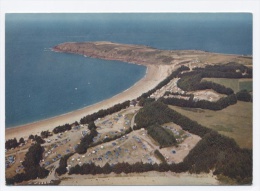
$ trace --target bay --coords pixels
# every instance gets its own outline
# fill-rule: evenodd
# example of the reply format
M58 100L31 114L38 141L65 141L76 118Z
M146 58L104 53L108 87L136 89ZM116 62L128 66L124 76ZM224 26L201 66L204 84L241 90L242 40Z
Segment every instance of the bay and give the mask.
M215 14L6 14L6 58L6 74L5 78L6 84L5 94L6 98L6 128L36 121L75 110L98 102L111 97L129 88L145 75L146 67L126 63L89 58L77 55L52 52L50 48L60 43L66 42L103 41L110 41L120 43L146 45L161 49L171 49L175 50L190 49L195 49L228 54L252 54L252 15L247 13L241 14L220 14Z

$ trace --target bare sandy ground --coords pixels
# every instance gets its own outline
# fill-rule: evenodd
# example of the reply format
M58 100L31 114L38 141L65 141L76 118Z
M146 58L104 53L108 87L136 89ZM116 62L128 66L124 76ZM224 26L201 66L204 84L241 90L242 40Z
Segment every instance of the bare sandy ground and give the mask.
M205 174L196 174L182 173L164 172L160 172L150 171L152 172L141 173L119 174L119 175L112 173L108 175L94 175L96 176L90 175L79 175L63 176L64 179L61 181L60 185L83 186L101 186L118 185L122 186L123 185L127 186L138 185L138 186L145 185L159 185L163 186L184 185L186 186L191 185L218 185L220 184L216 177L211 174L213 173Z
M127 90L109 99L105 100L93 105L68 113L58 116L44 120L33 123L20 126L12 128L6 129L5 134L5 140L16 137L18 139L21 137L27 137L31 134L39 134L41 131L48 130L52 131L56 126L65 124L66 123L71 123L79 120L83 117L89 114L96 112L101 109L105 109L110 107L118 103L125 102L123 101L135 99L143 93L148 91L156 86L160 82L168 76L174 68L173 64L168 66L166 65L147 65L147 72L144 78L143 78L134 85Z

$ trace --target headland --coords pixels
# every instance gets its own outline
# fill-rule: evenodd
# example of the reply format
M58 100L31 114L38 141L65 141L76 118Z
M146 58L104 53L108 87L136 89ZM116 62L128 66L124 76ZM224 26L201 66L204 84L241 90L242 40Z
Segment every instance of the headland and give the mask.
M5 129L5 139L7 140L15 137L18 139L21 137L27 138L30 134L38 134L42 131L50 130L51 132L54 127L67 123L72 123L89 114L96 112L101 109L106 109L118 103L121 103L127 100L137 99L137 97L153 88L170 74L178 67L182 65L187 65L190 67L203 67L207 65L222 64L230 62L235 62L239 63L242 62L249 66L252 66L252 57L245 56L213 53L197 50L163 50L141 45L134 45L114 43L105 41L100 42L84 42L80 43L76 42L68 42L60 44L52 48L52 50L57 52L78 54L83 56L97 58L107 60L116 60L136 64L143 65L147 67L146 75L131 87L123 92L116 95L108 99L84 108L47 119L11 128Z

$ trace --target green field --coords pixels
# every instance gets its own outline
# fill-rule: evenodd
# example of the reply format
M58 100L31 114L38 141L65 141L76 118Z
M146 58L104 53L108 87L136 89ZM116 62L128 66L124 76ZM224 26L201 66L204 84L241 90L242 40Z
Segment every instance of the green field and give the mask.
M195 121L196 121L202 125L215 130L224 135L232 138L236 141L241 148L247 148L252 149L252 102L242 102L238 101L238 103L234 105L228 107L220 111L215 111L200 109L195 109L183 108L175 106L169 106L169 107L186 116Z
M223 85L230 88L235 92L237 92L241 90L245 89L249 91L252 91L252 79L235 79L219 78L203 78L202 81L210 81L219 84Z
M250 92L253 91L253 84L251 79L240 79L239 82L239 88L240 90L244 90L244 89Z

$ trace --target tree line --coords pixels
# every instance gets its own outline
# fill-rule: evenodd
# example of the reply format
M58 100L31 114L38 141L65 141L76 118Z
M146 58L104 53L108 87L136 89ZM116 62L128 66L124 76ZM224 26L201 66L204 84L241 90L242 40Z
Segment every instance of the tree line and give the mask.
M5 149L7 149L8 150L13 148L13 149L17 147L21 144L19 140L19 143L15 137L14 139L10 139L5 142Z
M25 144L25 141L23 137L22 136L19 140L19 143L16 138L10 139L5 142L5 149L10 150L8 149L13 149L19 146L20 145ZM40 136L34 135L30 135L29 138L30 139L34 140L36 143L41 144L45 143L45 142Z
M52 136L51 131L50 133L47 129L47 131L43 131L41 132L41 136L44 140L44 138L49 138L47 137Z
M122 162L124 163L118 163L114 165L109 165L111 164L107 163L102 167L98 166L93 163L87 164L86 163L81 166L77 165L73 167L69 170L69 175L74 174L82 174L80 175L86 174L90 174L94 175L99 174L109 174L113 172L117 174L124 173L128 174L129 173L140 173L144 172L153 171L163 172L170 171L178 173L188 171L189 167L184 164L186 163L172 164L163 163L157 164L158 163L151 164L149 163L137 162L133 164L130 164L126 162Z
M129 100L122 103L117 104L109 108L104 110L102 109L97 112L94 113L86 116L80 119L80 123L83 124L87 124L96 120L99 118L102 118L106 116L114 113L126 108L130 106L130 101Z
M178 87L185 91L194 91L198 90L211 89L219 93L229 95L233 94L234 92L231 88L227 88L224 86L213 82L203 81L201 83L202 78L204 78L203 73L199 71L192 71L194 72L189 72L182 74L180 79L179 79L177 83ZM209 77L211 76L206 76Z
M192 173L209 172L209 170L214 170L213 173L217 175L224 175L230 178L236 180L240 184L252 184L252 150L246 149L241 149L233 139L221 135L215 131L205 127L173 110L163 103L159 101L154 102L144 106L137 114L135 118L135 121L137 128L150 128L155 124L159 125L170 122L174 122L176 124L181 126L183 130L187 131L191 133L199 136L202 138L199 142L189 153L185 158L182 165L184 166Z
M146 128L146 129L150 126L157 124L157 125L161 125L165 123L173 122L181 126L183 130L188 131L193 134L195 134L201 137L210 132L211 130L199 124L195 121L193 121L177 112L171 109L166 105L160 101L156 101L146 105L141 109L139 111L135 117L135 121L136 125L135 130L142 128Z
M220 98L218 101L214 102L203 100L193 101L193 99L185 100L186 99L172 98L161 98L158 100L168 105L171 105L183 107L198 108L214 110L221 110L231 105L233 105L237 103L237 98L235 94L232 94L225 97Z
M72 129L72 125L67 123L67 124L62 125L58 126L53 129L53 133L56 134L71 130Z
M230 63L219 65L208 65L204 67L206 68L197 68L199 67L192 69L195 70L204 71L203 74L204 77L206 77L210 76L216 78L252 78L252 72L253 74L252 68L250 68L244 65L234 62L228 62ZM245 73L245 75L241 74L244 73Z

